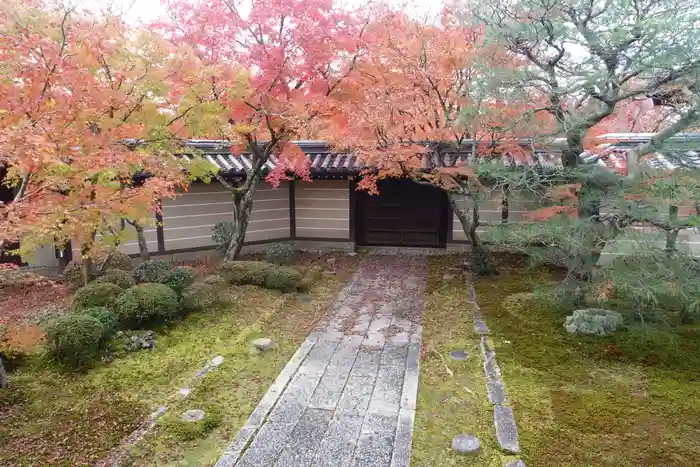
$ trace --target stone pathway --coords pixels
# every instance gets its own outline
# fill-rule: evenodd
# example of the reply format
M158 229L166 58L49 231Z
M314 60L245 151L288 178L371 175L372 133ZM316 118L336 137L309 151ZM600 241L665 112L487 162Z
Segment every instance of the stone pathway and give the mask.
M369 256L364 259L358 271L338 296L327 317L299 348L216 465L244 467L297 466L332 467L338 466L369 467L409 466L418 380L420 348L420 316L427 275L427 260L420 256Z

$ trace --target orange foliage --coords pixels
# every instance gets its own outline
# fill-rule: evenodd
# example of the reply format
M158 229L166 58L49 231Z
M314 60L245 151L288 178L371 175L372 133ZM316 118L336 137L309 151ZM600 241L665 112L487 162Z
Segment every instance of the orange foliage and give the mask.
M428 141L460 144L471 138L479 143L478 150L480 156L487 157L494 152L510 152L516 157L523 152L516 139L532 132L532 121L518 120L524 110L533 107L530 101L515 101L508 97L494 98L492 94L487 98L479 87L479 81L490 67L515 67L521 64L502 49L485 42L483 30L459 25L449 10L445 10L440 24L431 25L409 18L406 14L380 8L367 29L368 53L359 60L357 68L338 92L334 109L322 134L339 148L353 150L367 166L377 169L379 178L406 176L424 178L424 155L430 151L424 143ZM449 177L436 177L436 182L454 183L454 177L469 176L469 168L461 167L451 171ZM361 184L362 188L371 189L371 179Z

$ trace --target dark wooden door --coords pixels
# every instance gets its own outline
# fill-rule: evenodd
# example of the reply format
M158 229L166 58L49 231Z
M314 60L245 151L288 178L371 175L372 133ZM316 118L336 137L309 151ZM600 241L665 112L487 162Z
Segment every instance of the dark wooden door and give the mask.
M447 235L447 220L448 204L446 194L438 188L418 184L409 180L390 179L379 182L379 195L370 195L365 192L357 192L357 225L358 241L359 245L388 246L445 247Z

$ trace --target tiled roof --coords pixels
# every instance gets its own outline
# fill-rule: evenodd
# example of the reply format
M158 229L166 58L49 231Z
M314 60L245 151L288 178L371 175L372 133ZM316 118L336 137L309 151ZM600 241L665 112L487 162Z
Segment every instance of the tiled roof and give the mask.
M327 144L321 141L297 141L296 143L309 158L312 175L354 173L360 170L359 158L351 154L331 152ZM233 154L230 150L230 142L194 140L185 142L186 147L197 149L203 157L229 175L244 175L252 166L251 155L247 153ZM275 168L278 162L277 156L272 155L263 167L266 172ZM197 157L187 153L180 153L179 157L187 160Z
M642 162L651 168L661 170L672 170L684 167L692 169L700 170L700 134L681 134L667 140L660 151L650 154L642 158ZM583 163L595 163L616 171L627 173L627 153L637 146L649 141L653 134L609 134L598 138L602 140L617 140L613 143L604 143L597 147L595 151L587 151L580 156Z
M323 177L343 176L356 173L365 168L358 157L350 153L338 153L331 151L329 145L323 141L294 141L308 157L312 176ZM700 134L680 134L668 140L664 147L663 151L646 156L643 160L649 167L665 170L687 167L700 170ZM599 140L613 142L601 144L595 151L587 151L580 155L580 159L583 163L598 164L622 173L626 173L626 164L627 152L638 145L648 141L653 134L609 134L598 137ZM202 140L190 140L185 143L185 147L195 149L205 158L221 169L224 173L234 176L243 176L252 167L251 155L247 153L233 154L230 150L231 143L224 141ZM508 154L502 156L496 160L509 165L535 165L547 167L561 166L560 151L555 148L556 142L549 149L535 148L531 140L523 140L518 143L525 149L524 154L516 157ZM458 165L474 163L473 142L468 140L458 150L443 148L439 157L437 154L425 155L421 165L424 170L430 170L439 166L453 167ZM273 170L278 162L277 156L271 156L264 166L265 171ZM189 161L194 155L184 152L177 156Z
M315 176L326 176L356 173L364 168L359 158L353 154L332 152L327 144L322 141L295 141L309 158L311 174ZM231 154L229 142L205 140L190 140L185 143L185 147L196 149L200 155L221 169L224 173L235 176L243 176L252 166L250 153ZM443 151L441 165L437 154L425 155L422 164L422 169L429 170L438 166L454 167L459 165L473 163L472 145L468 142L457 151L451 150ZM531 153L531 159L506 155L501 157L500 161L508 164L521 165L536 165L551 166L560 165L560 155L556 152L549 152L538 149ZM277 156L271 156L264 166L265 171L273 170L278 162ZM187 161L199 156L184 152L177 155Z

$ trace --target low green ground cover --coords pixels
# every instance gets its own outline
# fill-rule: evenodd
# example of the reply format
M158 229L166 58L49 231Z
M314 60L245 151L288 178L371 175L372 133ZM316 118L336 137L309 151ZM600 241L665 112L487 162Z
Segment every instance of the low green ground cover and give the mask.
M329 303L356 267L357 259L340 257L336 275L319 276L306 295L288 294L252 286L228 286L222 292L217 304L191 312L181 319L155 325L156 349L114 354L110 362L95 361L84 372L68 372L55 363L48 354L34 356L12 373L10 388L0 392L0 465L88 465L101 460L159 406L167 405L169 410L152 434L147 436L124 464L145 465L211 465L243 423L273 380L316 322L325 312ZM223 363L204 377L189 398L182 400L177 389L189 386L198 370L215 356L225 357ZM200 429L183 428L178 421L180 413L189 409L202 409L209 415ZM249 341L261 336L270 337L275 343L274 349L260 354L251 351ZM301 257L296 261L306 270L310 264L325 265L325 257Z
M553 283L557 273L542 269L529 271L522 262L510 259L499 264L500 276L479 280L475 285L480 307L491 330L500 365L519 427L524 460L528 466L695 466L700 458L700 330L697 325L684 325L665 331L631 327L603 337L569 335L563 326L567 312L543 301L524 300L514 307L514 300L506 300L511 294L533 292L538 286Z

